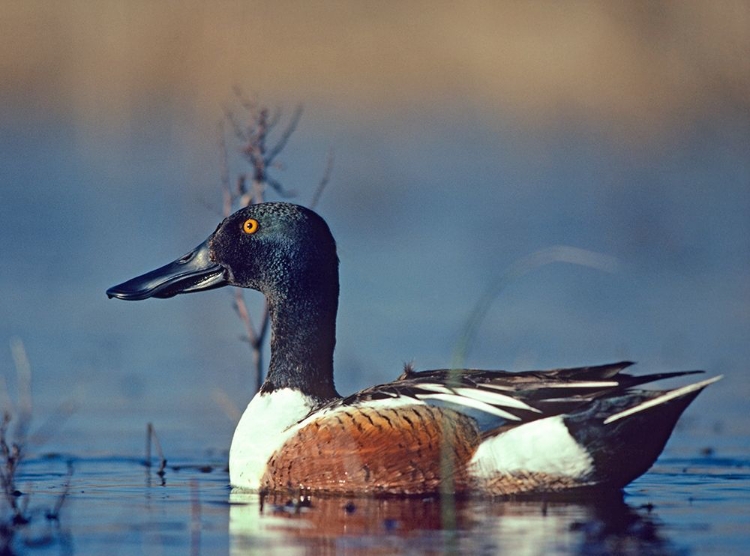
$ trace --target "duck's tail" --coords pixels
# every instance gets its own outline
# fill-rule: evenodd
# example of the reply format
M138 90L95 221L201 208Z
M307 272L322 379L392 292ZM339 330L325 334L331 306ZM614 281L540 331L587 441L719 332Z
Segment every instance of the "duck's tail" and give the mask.
M619 396L596 401L584 411L569 414L564 419L566 426L579 445L583 447L593 459L594 483L621 488L648 470L662 451L673 430L680 415L704 388L723 377L719 376L671 390L647 391L631 391Z

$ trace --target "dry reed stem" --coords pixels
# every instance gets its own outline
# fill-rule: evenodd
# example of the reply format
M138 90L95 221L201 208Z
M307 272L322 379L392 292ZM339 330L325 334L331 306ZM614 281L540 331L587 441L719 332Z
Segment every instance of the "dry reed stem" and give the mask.
M8 520L2 514L0 521L0 554L13 553L13 545L16 534L32 521L32 513L29 509L30 496L18 489L16 482L17 472L24 459L26 443L31 422L33 406L31 388L31 366L23 343L20 339L12 338L10 345L16 369L17 379L18 402L14 404L8 390L4 376L0 381L0 395L6 408L0 421L0 485L3 497L12 514ZM52 508L45 511L44 516L48 521L59 525L59 515L68 495L73 471L72 463L68 462L68 470L61 492ZM41 537L30 537L23 540L27 544L48 544L52 539L62 544L64 540L58 526L54 535L45 534ZM42 440L49 437L52 427L47 425L46 429L41 429L31 436L32 440ZM12 440L9 431L14 412L18 415ZM71 404L64 416L72 413L73 408Z

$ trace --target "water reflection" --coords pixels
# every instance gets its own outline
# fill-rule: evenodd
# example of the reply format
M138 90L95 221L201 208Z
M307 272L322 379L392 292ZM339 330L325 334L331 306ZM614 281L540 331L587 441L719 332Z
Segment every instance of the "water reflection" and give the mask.
M523 501L494 501L481 499L451 500L441 504L439 498L411 499L361 499L316 497L301 500L282 497L260 499L259 495L233 491L230 495L230 514L229 525L231 554L242 554L253 548L290 553L333 553L338 551L375 554L417 550L424 553L465 552L475 554L503 553L524 554L590 554L595 553L642 554L670 554L678 552L663 535L658 518L647 508L634 508L625 503L620 492L590 500L564 501L527 500Z
M0 530L0 547L26 554L32 546L53 553L99 554L130 553L159 554L393 554L397 553L540 554L618 554L747 553L750 542L747 527L750 504L750 460L746 457L665 458L628 488L625 502L621 494L585 500L458 500L454 508L435 499L395 499L313 498L308 502L281 497L261 499L253 494L229 491L225 458L173 459L162 480L152 467L145 485L142 458L106 456L80 458L64 456L29 457L17 478L24 494L19 500L28 505L33 522L17 531ZM66 480L65 464L70 459L74 464L71 486L57 519L49 521L47 509L56 507ZM698 443L696 436L688 437L688 441Z

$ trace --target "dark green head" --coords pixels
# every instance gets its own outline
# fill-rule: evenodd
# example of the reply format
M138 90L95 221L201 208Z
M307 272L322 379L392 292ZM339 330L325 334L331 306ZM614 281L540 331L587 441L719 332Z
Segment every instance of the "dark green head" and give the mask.
M255 289L264 293L272 302L279 296L287 296L294 292L315 294L315 290L338 290L338 264L335 242L325 221L311 210L290 203L262 203L241 209L225 219L208 239L192 251L174 262L109 289L107 296L128 300L139 300L152 297L166 298L183 293L190 293L230 285Z

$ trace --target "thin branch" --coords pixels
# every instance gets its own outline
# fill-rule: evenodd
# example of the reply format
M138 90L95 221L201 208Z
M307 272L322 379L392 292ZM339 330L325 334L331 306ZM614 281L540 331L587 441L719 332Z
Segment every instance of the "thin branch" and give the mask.
M18 338L11 339L11 349L17 373L17 385L19 397L18 410L19 417L17 427L17 432L18 442L22 444L25 440L32 413L31 378L31 368L23 342Z
M252 191L248 191L247 184L247 179L245 174L240 174L237 179L237 183L236 187L237 191L237 197L232 201L236 201L240 207L245 207L249 205L252 199L253 193Z
M249 140L246 134L243 130L242 127L236 119L234 114L228 108L224 107L224 111L225 119L229 122L233 129L235 136L242 141L245 142Z
M260 328L258 335L259 340L258 345L254 347L254 359L256 371L255 382L256 391L260 391L263 381L263 371L262 350L264 341L268 331L270 320L270 315L267 301L264 301L262 312Z
M12 399L8 390L7 381L4 375L0 375L0 407L5 408L5 413L12 414L15 412L15 405Z
M258 342L259 335L255 331L241 289L237 288L234 291L234 308L245 328L248 340L254 347Z
M267 164L269 160L266 155L266 142L268 135L268 110L264 108L259 111L256 128L256 138L253 151L257 157L254 165L255 171L254 179L258 181L265 182L266 178L266 172Z
M13 339L10 344L18 376L17 380L18 400L15 404L11 401L5 405L4 412L0 421L0 486L2 490L1 494L10 510L10 518L3 511L0 523L0 554L16 553L10 550L15 533L30 523L33 511L29 509L30 501L28 485L25 494L19 490L16 483L17 473L25 457L26 445L32 415L31 368L24 346L20 339ZM51 508L43 513L49 521L59 522L59 514L68 494L72 472L72 465L68 462L68 472L64 482L62 493ZM48 544L52 539L62 543L62 538L58 529L57 538L47 535L36 537L28 535L23 539L27 546L40 546ZM15 406L18 417L13 438L9 438L9 430ZM41 430L30 437L32 441L43 436ZM5 396L10 398L6 390Z
M243 108L250 113L255 113L257 110L258 101L248 98L244 93L244 92L239 85L233 85L233 91L238 100Z
M201 509L199 488L198 483L195 479L191 479L190 484L190 494L191 508L190 529L191 533L190 550L190 555L200 555L201 541Z
M62 493L58 497L53 508L49 511L46 514L47 519L59 521L60 512L70 490L70 485L73 473L73 465L71 461L68 462L66 477L63 483Z
M327 184L329 183L333 168L334 160L334 152L331 148L327 158L327 162L324 174L321 179L315 191L310 203L310 208L314 209L317 205Z
M26 505L28 500L20 507L18 501L18 496L19 492L16 486L15 479L16 473L20 464L23 459L23 446L18 440L9 444L7 436L8 427L12 419L10 413L6 412L3 416L2 422L0 422L0 453L2 456L2 465L0 465L0 481L5 499L13 514L13 523L18 525L28 523L28 519L25 515Z
M289 124L276 144L268 153L266 157L266 164L270 164L285 147L289 139L294 132L301 118L303 110L302 105L298 105L291 119Z
M7 433L9 425L12 419L10 413L5 412L0 423L0 454L2 457L2 464L0 467L0 482L6 502L13 512L15 520L20 514L16 492L15 481L15 474L22 455L19 446L15 443L9 444L7 437Z
M283 198L288 198L296 196L296 190L289 190L285 189L283 185L279 182L272 178L268 177L267 176L266 181L267 185L271 187L275 191Z
M165 470L167 461L164 455L158 436L152 423L148 422L147 427L146 462L145 463L146 467L150 469L152 466L151 457L152 451L152 442L156 449L157 455L159 459L159 467L155 474L163 478L165 474Z
M263 194L266 189L264 185L265 182L257 180L253 180L253 190L252 194L248 200L243 206L247 206L251 203L258 205L264 201Z
M252 137L242 149L242 153L245 157L247 161L255 171L256 170L264 165L261 159L258 154L257 146L255 144L255 139Z
M267 129L271 132L279 122L281 118L282 112L278 107L274 109L273 113L268 120L267 125Z
M224 123L220 121L219 128L221 164L221 177L223 205L222 209L225 218L232 213L232 198L229 173L228 152L225 137L225 130Z
M270 314L268 304L264 302L264 306L262 312L260 330L260 336L265 337L270 321Z

